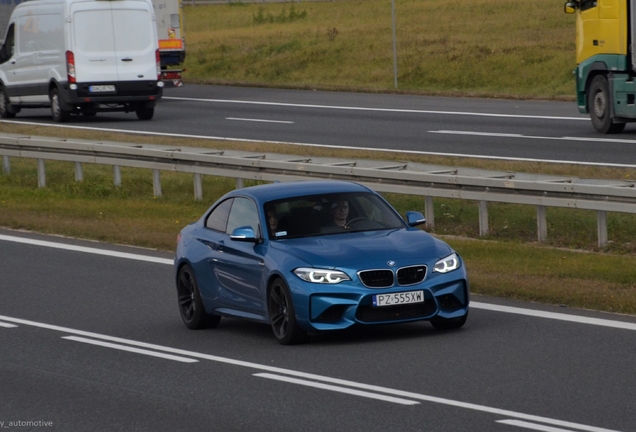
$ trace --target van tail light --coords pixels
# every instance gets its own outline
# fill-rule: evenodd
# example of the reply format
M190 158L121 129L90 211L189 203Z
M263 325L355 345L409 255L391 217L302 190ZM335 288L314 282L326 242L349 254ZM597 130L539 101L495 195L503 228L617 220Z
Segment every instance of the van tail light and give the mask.
M160 81L161 81L162 77L161 67L160 52L158 48L156 51L156 64L157 80Z
M76 83L75 64L74 58L74 54L69 50L70 51L66 51L67 73L68 84L69 83Z

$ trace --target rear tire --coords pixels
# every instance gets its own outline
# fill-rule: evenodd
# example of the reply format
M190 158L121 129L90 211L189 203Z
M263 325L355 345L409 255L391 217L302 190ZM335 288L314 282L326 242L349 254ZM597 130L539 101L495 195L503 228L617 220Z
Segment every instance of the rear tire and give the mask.
M51 90L50 96L51 108L52 117L55 122L65 122L69 120L70 116L70 111L66 110L63 108L61 99L57 87Z
M14 118L17 114L11 110L10 106L10 102L8 97L4 88L0 88L0 118Z
M185 325L191 329L199 329L216 327L221 320L221 316L207 314L205 311L196 279L192 268L186 264L180 269L177 280L177 288L179 312Z
M153 118L154 112L154 108L150 108L144 107L136 110L136 114L139 120L150 120Z
M609 89L609 84L605 76L599 74L593 80L590 86L588 96L588 109L593 126L597 131L603 134L614 134L622 132L627 124L614 122L611 116L612 99Z

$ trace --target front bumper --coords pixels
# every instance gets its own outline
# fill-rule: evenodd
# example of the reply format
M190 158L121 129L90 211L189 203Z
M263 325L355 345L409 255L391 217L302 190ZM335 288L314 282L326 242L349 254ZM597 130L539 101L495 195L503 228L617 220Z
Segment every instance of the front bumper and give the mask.
M425 279L421 284L378 289L369 288L359 285L354 281L332 285L319 285L297 280L293 275L290 284L298 322L306 330L334 330L343 329L356 324L369 325L429 320L437 316L448 319L464 316L469 310L469 284L463 267L456 271L443 275L435 275ZM409 291L424 291L424 302L391 306L373 307L373 295L404 292Z

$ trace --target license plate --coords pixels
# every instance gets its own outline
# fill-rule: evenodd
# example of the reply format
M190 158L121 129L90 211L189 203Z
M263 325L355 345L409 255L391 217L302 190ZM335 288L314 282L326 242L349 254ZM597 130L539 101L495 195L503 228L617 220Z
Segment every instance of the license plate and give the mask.
M90 86L89 87L89 92L114 92L115 90L115 86L113 85L92 85Z
M374 295L372 299L374 307L390 306L397 305L413 303L420 303L424 302L424 296L423 291L413 291L409 292L406 292Z

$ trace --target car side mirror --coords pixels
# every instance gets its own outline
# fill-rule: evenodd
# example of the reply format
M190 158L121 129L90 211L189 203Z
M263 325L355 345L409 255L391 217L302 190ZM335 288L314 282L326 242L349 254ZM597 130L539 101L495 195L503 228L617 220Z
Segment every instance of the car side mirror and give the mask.
M407 211L406 214L407 220L407 224L412 227L414 227L425 223L427 221L426 220L422 214L423 213L412 211Z
M576 13L575 12L578 7L578 2L574 1L569 1L564 4L564 9L565 13L570 14Z
M230 238L235 241L252 242L256 243L260 240L256 238L255 232L252 227L248 226L243 226L245 227L240 227L233 230L231 234Z

